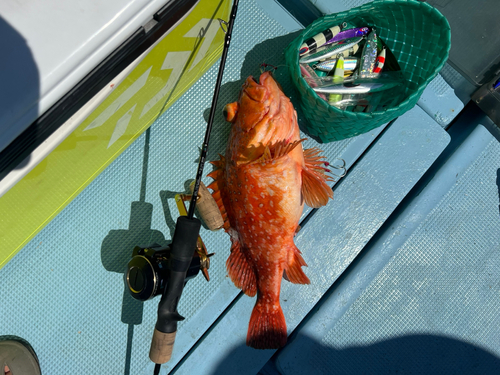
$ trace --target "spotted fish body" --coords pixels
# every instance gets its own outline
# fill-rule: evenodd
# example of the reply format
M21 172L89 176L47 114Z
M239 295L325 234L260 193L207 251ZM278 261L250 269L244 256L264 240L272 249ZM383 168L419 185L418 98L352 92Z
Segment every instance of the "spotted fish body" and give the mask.
M225 107L227 120L233 122L225 156L213 163L217 167L210 175L215 181L209 186L225 220L224 227L232 242L231 253L226 264L230 279L249 296L258 296L251 316L247 338L247 345L261 349L278 348L286 344L286 323L279 301L282 276L294 283L306 284L310 282L301 267L306 265L293 240L303 208L304 202L313 207L325 205L334 194L326 182L330 179L325 173L325 163L318 149L303 150L296 113L290 101L283 93L268 71L260 76L259 84L250 76L243 85L238 102L229 104Z

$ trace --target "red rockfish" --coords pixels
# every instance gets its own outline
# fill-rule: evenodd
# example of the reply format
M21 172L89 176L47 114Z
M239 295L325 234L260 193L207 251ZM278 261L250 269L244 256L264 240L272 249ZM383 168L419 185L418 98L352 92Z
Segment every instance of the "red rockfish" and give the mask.
M225 156L212 163L217 168L208 175L215 180L210 186L225 222L224 227L232 242L231 253L226 263L228 274L236 287L240 288L249 296L258 296L251 316L247 337L247 345L259 349L278 348L284 346L287 340L286 322L279 301L281 281L282 277L293 283L306 284L310 282L301 267L307 265L293 241L303 209L304 202L310 207L319 207L327 204L329 198L333 198L333 191L327 183L331 178L326 175L325 162L317 148L303 150L296 113L291 103L268 71L260 75L260 83L250 76L244 83L237 102L226 105L224 110L226 118L232 125Z

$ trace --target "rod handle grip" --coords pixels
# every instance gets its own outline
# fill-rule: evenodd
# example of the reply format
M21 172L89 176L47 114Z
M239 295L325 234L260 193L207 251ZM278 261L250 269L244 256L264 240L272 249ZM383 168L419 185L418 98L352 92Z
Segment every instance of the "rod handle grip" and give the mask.
M196 207L201 217L207 226L209 230L214 231L221 229L224 225L224 220L222 216L219 208L215 200L210 193L207 187L201 181L200 183L198 197ZM191 193L193 194L194 184L190 184Z
M151 361L157 364L163 364L169 361L172 355L173 348L175 340L176 332L168 333L164 333L155 329L154 331L149 354Z

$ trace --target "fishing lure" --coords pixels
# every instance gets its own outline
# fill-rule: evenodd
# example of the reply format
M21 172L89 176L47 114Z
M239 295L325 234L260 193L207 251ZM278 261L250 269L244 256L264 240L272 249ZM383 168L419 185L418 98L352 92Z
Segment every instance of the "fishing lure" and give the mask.
M315 71L308 65L304 65L300 64L300 68L301 74L311 87L313 87L317 86L317 85L316 81L319 77ZM325 100L327 100L326 96L324 94L318 93L318 97L319 96Z
M354 28L341 31L334 36L325 43L325 44L329 44L333 43L338 42L345 39L357 37L366 35L371 30L367 27L363 27L359 28Z
M381 83L373 82L355 83L349 82L351 83L337 84L330 84L321 86L313 87L313 90L316 92L328 94L362 94L370 92L381 91L389 89L399 85L399 82L379 82Z
M337 108L341 109L345 109L347 107L353 107L359 105L367 106L371 103L368 100L364 99L353 99L349 97L350 98L344 99L343 99L334 104Z
M362 53L360 67L360 77L369 77L373 72L375 67L375 63L377 56L377 36L374 28L371 33L368 34L366 42Z
M337 58L329 60L328 60L314 64L311 68L319 70L321 71L330 72L335 69L335 67L337 62ZM358 65L359 61L359 59L354 57L350 57L345 59L344 60L344 71L352 71L356 69Z
M336 26L329 28L318 34L306 40L300 47L299 51L299 55L303 55L312 50L318 48L327 43L327 41L333 38L341 31L342 25L340 26Z
M379 74L382 70L383 66L384 67L386 55L386 50L384 47L376 59L376 66L374 70L373 71L374 74Z
M304 64L326 59L332 56L337 55L343 52L356 53L359 47L358 44L364 37L356 37L347 39L335 44L321 47L314 52L306 55L299 59L299 63Z
M343 79L344 73L344 60L343 56L339 56L336 63L333 78L333 82L338 83L343 83L344 77ZM330 94L328 97L328 101L330 105L334 104L342 99L343 96L340 94Z

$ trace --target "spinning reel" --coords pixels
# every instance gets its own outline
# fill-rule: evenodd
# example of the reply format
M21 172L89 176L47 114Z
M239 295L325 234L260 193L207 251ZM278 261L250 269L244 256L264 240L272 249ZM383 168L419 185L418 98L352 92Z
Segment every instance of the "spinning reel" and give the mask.
M155 297L158 295L162 295L168 282L170 270L172 266L171 249L169 246L163 247L157 244L153 244L146 247L137 246L133 249L132 258L128 263L126 272L124 276L125 282L132 297L141 301L145 301ZM201 267L201 258L197 248L194 254L186 274L185 282L197 276Z
M172 245L162 246L155 243L145 247L137 246L133 249L132 258L129 262L124 276L125 282L132 297L141 301L145 301L153 298L158 295L163 295L167 286L170 275L170 271L176 269L175 259L172 256ZM198 210L210 229L215 230L219 228L224 224L217 207L212 206L215 204L206 186L201 183L198 198ZM214 254L208 254L207 250L200 236L198 236L191 260L186 272L185 283L198 275L199 271L201 270L206 280L210 280L208 272L210 265L210 257ZM184 202L191 199L191 195L183 194L176 194L175 199L180 215L185 217L187 214ZM211 218L215 215L215 219Z

